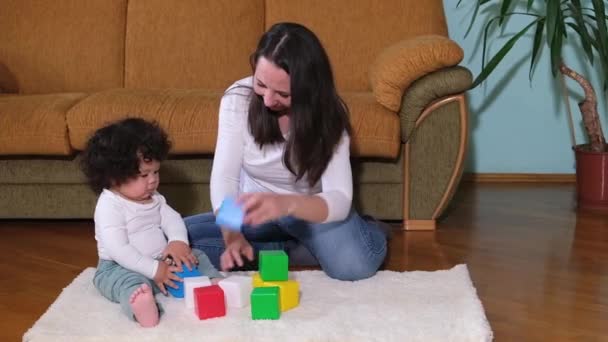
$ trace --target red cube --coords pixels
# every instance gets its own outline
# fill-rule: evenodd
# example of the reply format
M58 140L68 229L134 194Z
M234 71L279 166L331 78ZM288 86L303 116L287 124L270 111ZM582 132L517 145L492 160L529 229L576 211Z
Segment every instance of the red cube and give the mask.
M225 299L224 293L220 286L216 285L209 286L199 287L194 289L195 312L200 320L204 319L225 316L226 312Z

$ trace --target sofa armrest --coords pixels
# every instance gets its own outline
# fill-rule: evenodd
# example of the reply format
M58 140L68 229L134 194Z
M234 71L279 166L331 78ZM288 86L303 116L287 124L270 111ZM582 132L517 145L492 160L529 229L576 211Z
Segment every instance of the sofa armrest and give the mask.
M468 142L469 120L466 99L463 93L471 87L473 75L465 68L456 66L435 71L413 82L404 94L399 112L401 133L401 138L404 143L404 228L409 229L434 229L436 220L441 216L457 188L462 175Z
M408 87L416 80L428 74L441 69L457 65L463 58L463 50L453 41L443 36L433 35L426 35L398 42L384 50L375 60L370 69L370 82L373 93L378 102L393 112L398 112L401 106L403 94Z
M421 114L430 104L447 96L462 93L468 90L472 84L473 77L469 69L459 66L441 69L426 75L412 83L403 95L398 113L401 121L401 137L403 142L407 141L411 135Z

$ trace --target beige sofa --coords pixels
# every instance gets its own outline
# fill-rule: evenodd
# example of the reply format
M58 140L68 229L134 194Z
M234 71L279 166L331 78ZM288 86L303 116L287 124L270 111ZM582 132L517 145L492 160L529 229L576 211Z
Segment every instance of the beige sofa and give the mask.
M0 218L92 218L95 196L86 185L77 165L78 153L93 130L110 121L127 116L139 116L156 120L168 131L174 144L170 160L163 165L161 190L175 208L185 215L210 210L208 181L216 137L218 105L224 89L234 81L252 73L247 60L262 33L274 23L281 21L301 22L317 33L330 55L338 88L350 109L354 129L352 150L355 182L355 204L363 212L388 220L403 220L407 229L433 229L459 183L467 144L468 120L464 93L471 83L470 71L458 66L464 52L449 39L441 0L300 0L179 0L61 0L50 2L27 0L3 0L0 6L0 193Z

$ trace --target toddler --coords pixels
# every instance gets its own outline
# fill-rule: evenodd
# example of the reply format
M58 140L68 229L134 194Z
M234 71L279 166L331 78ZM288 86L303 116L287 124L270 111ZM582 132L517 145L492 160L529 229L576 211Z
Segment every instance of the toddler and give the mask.
M101 294L113 302L119 302L124 313L143 327L152 327L157 325L163 312L162 308L153 295L159 292L167 294L166 286L177 288L175 282L182 281L174 272L183 270L182 266L191 269L198 264L199 271L216 283L222 276L201 250L190 249L186 228L181 216L167 204L165 198L158 192L160 163L166 158L170 145L167 135L158 125L138 118L129 118L108 125L96 131L89 140L83 153L81 165L91 187L99 195L94 214L95 230L99 259L94 284Z

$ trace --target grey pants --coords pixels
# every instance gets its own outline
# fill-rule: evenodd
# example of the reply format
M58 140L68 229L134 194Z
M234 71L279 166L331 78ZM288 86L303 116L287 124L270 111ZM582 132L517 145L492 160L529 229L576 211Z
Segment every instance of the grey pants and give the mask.
M100 292L105 297L111 301L120 304L122 310L130 320L135 320L129 300L132 293L144 283L148 284L153 291L154 295L162 293L154 281L141 274L129 270L121 266L114 261L100 259L98 265L93 281L94 285ZM197 249L193 249L192 251L199 261L198 268L201 273L210 278L222 277L218 270L212 265L205 253ZM156 303L159 310L159 317L165 312L158 301Z

